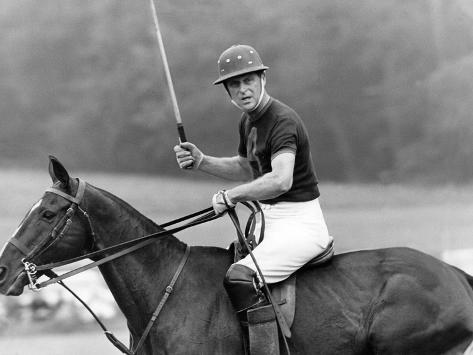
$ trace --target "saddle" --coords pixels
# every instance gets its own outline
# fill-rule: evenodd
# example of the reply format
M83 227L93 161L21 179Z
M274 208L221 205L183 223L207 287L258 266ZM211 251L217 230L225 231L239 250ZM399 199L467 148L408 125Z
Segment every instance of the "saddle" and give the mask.
M286 321L286 322L290 329L292 326L295 314L296 298L296 286L297 272L286 279L278 283L272 284L269 285L274 300L278 303ZM332 240L322 254L320 254L305 264L300 270L305 269L309 269L326 263L330 261L334 254L334 244Z
M287 354L291 353L286 339L291 337L291 328L294 320L296 300L296 272L287 279L281 282L274 284L265 284L263 288L271 304L248 309L247 314L248 340L245 343L245 354L258 355L280 355L279 346L278 326L283 335L282 337ZM258 203L253 201L255 208L246 202L242 203L249 208L252 212L247 222L244 235L241 229L239 220L234 210L228 212L236 229L238 239L230 245L230 249L233 249L234 263L251 253L253 260L254 258L251 251L258 244L254 235L256 214L260 212L261 220L260 237L257 241L261 242L264 237L264 215ZM301 268L310 268L328 262L332 257L334 253L333 244L333 240L323 252L308 262Z
M292 326L295 314L296 298L296 286L297 272L286 279L280 282L269 285L273 299L278 303L289 328ZM309 269L326 263L330 261L334 254L334 242L332 240L324 251L306 263L300 270ZM230 246L230 250L234 256L234 262L240 260L244 254L242 251L238 241L234 241Z

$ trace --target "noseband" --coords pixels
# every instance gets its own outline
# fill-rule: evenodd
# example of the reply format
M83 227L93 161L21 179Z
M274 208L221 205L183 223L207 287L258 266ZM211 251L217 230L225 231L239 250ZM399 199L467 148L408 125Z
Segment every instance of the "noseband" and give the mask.
M17 248L25 257L21 260L25 268L29 281L29 288L35 291L39 290L37 286L37 267L35 263L33 263L33 258L37 257L61 240L66 232L72 224L72 218L78 209L85 217L88 221L92 236L94 236L92 225L90 218L86 211L80 207L83 198L86 185L85 181L78 179L79 183L77 191L75 196L72 196L54 187L47 188L45 192L50 192L60 196L71 202L71 203L63 217L58 221L49 234L48 237L42 240L30 250L26 246L23 242L15 238L11 238L8 242Z

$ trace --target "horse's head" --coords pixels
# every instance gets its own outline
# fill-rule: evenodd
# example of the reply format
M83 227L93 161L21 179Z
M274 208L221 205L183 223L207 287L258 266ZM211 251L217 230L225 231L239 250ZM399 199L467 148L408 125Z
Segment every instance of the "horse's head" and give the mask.
M90 222L83 206L83 197L86 183L72 178L62 164L55 157L50 157L49 170L53 183L52 187L46 190L42 198L33 205L8 242L4 246L0 255L0 293L7 295L20 295L29 281L25 266L32 264L36 265L60 261L78 256L91 248L92 243Z

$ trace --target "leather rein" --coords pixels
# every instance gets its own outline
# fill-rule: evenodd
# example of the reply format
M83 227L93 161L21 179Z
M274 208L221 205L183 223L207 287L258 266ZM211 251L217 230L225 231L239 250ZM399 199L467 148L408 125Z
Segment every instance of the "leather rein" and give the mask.
M113 345L127 355L136 355L138 351L143 345L152 327L168 298L173 291L174 286L184 267L190 253L190 247L187 246L183 257L152 316L147 325L135 349L130 349L116 338L105 326L86 303L68 287L64 284L62 280L125 255L142 248L154 242L157 238L170 235L187 228L218 218L222 215L216 215L211 207L174 220L161 225L162 228L195 218L181 226L151 234L79 256L74 258L50 264L36 265L33 260L61 240L72 223L72 218L78 210L84 215L88 222L91 235L95 239L95 234L89 214L80 207L86 187L86 181L78 179L79 185L75 196L69 195L54 187L49 188L45 191L56 194L71 202L71 204L64 215L53 228L47 237L30 250L19 239L11 238L8 242L16 247L25 257L21 260L29 281L29 288L35 291L54 283L58 283L69 291L75 298L79 300L92 315L103 330L106 336ZM54 268L70 264L86 259L95 259L95 261L59 276L52 271ZM38 272L42 272L51 279L44 282L38 282ZM112 253L98 259L96 257L108 253Z

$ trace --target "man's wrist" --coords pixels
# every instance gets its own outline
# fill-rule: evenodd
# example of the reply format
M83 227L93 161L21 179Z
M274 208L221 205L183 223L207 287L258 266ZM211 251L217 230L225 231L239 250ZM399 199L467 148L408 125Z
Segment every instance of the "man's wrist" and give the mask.
M198 158L200 159L196 160L195 165L195 169L198 170L199 170L200 167L205 158L205 155L203 154Z
M239 201L237 201L235 195L234 197L231 191L232 190L229 190L224 192L225 197L227 200L227 202L233 206Z

